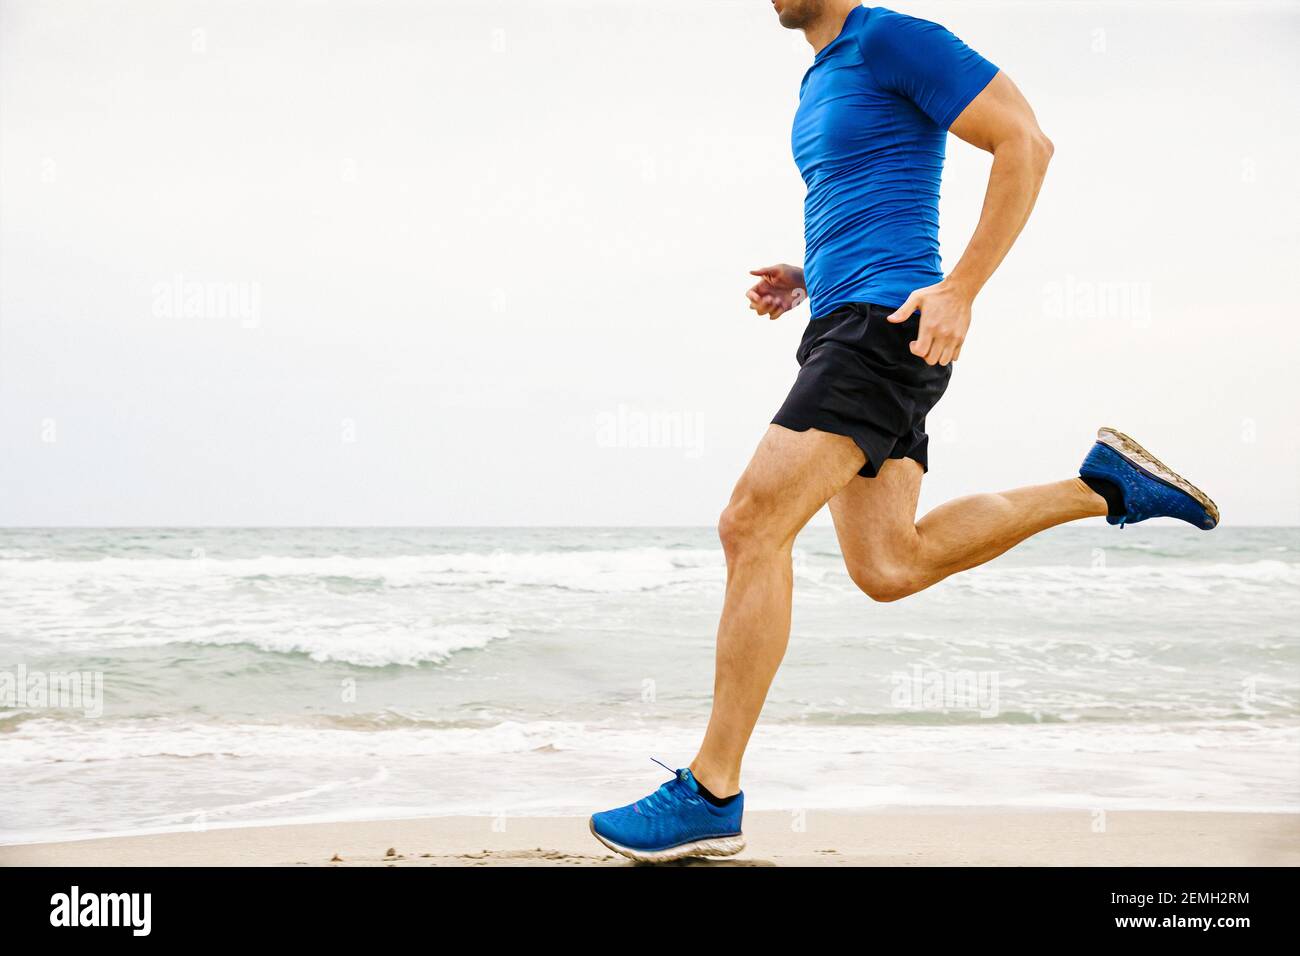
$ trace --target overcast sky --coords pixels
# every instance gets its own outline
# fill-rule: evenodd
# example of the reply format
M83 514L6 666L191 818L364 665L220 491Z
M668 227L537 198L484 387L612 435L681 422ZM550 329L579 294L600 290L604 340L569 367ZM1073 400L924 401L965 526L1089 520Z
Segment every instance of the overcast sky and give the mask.
M766 0L623 2L11 2L0 1L0 524L710 524L791 382L806 309L772 324L745 310L748 268L802 258L802 184L789 152L789 128L811 52L799 34L782 30ZM1057 151L1036 212L1015 249L976 303L974 324L948 394L931 415L932 449L923 507L953 496L1073 475L1099 424L1124 429L1211 492L1229 523L1300 523L1298 114L1300 10L1294 3L897 3L895 9L942 22L1011 75L1033 104ZM941 215L945 267L954 264L978 216L989 158L951 139Z

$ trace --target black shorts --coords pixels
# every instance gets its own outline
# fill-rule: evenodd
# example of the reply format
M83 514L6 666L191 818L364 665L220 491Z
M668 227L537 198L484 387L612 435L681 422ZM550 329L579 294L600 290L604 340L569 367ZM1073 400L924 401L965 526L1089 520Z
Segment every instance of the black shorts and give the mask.
M909 344L918 337L919 314L895 325L885 319L895 310L867 303L851 303L809 323L796 354L801 369L786 400L772 422L798 432L812 428L852 438L867 458L860 475L873 478L887 459L912 458L928 471L928 437L924 430L926 415L946 391L952 366L930 366L910 351Z

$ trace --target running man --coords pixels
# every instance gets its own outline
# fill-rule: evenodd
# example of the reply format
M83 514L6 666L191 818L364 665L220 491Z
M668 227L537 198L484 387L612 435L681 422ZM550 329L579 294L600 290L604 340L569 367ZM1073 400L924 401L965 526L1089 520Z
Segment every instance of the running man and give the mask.
M803 31L815 54L801 86L792 137L795 160L806 184L804 266L776 265L754 270L758 280L747 294L751 309L774 320L808 298L812 316L797 352L800 372L723 511L719 531L727 562L727 585L717 640L714 702L704 741L693 761L652 794L630 805L593 815L591 831L603 844L636 861L657 862L688 856L730 855L743 848L740 777L743 754L787 645L791 619L793 541L806 522L828 503L848 573L870 599L892 602L996 557L1030 536L1065 522L1101 515L1118 525L1169 515L1204 529L1216 527L1219 511L1210 499L1120 432L1103 427L1077 476L1043 485L959 498L916 519L919 489L927 464L926 415L944 393L970 324L973 300L1009 251L1032 210L1054 149L1012 79L940 25L848 0L772 0L782 26ZM938 238L939 187L948 132L994 156L978 228L948 276L941 271Z

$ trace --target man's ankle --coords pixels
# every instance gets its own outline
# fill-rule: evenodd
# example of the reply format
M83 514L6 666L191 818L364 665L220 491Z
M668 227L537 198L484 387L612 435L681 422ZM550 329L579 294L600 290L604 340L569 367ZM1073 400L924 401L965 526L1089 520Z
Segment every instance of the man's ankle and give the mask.
M689 768L696 781L718 799L726 799L740 792L738 775L721 773L697 759L690 764Z
M1123 514L1123 501L1125 501L1122 490L1109 481L1101 481L1077 476L1074 482L1079 489L1080 496L1086 504L1088 514L1100 518L1109 515Z
M1112 503L1087 481L1081 477L1077 477L1071 480L1079 494L1080 501L1089 516L1106 516L1113 513Z

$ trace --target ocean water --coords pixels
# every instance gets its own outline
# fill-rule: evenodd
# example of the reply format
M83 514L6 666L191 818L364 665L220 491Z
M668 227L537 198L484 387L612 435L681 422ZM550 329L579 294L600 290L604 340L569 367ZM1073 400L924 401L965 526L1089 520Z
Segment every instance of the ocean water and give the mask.
M709 709L714 631L725 579L722 556L712 529L45 529L0 531L0 842L296 820L451 814L583 813L641 796L664 777L649 757L680 766L692 757ZM794 635L745 765L748 800L758 810L897 805L1300 810L1300 528L1226 528L1209 535L1178 527L1057 528L993 562L896 604L875 605L852 587L830 529L810 528L797 540Z

